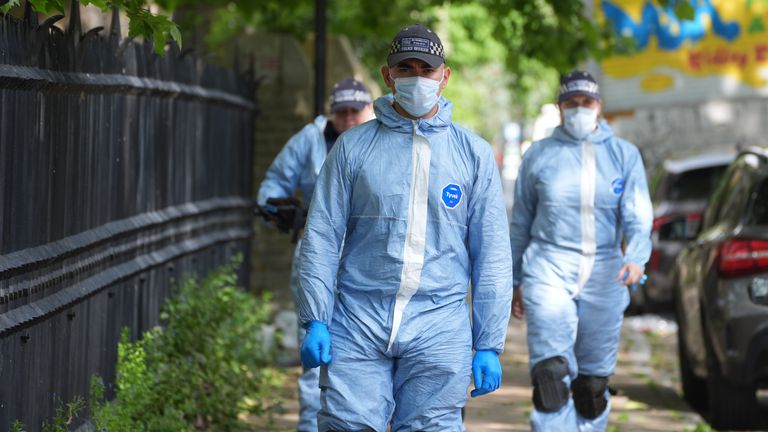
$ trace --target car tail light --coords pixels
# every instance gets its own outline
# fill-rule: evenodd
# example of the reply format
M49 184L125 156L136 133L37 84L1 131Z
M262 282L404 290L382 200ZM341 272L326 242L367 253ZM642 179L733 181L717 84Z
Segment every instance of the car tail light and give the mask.
M758 273L768 270L768 241L746 240L730 240L721 244L718 251L718 267L720 275L725 278L732 277L740 277Z
M700 222L702 218L702 214L700 213L689 213L685 215L688 222Z

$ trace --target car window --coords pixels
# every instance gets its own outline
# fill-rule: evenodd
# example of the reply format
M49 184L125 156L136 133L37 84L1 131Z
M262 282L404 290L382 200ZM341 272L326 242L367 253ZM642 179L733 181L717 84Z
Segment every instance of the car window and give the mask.
M750 225L768 226L768 178L763 178L756 188L756 191L752 199L752 207L748 216L748 221Z
M667 199L672 201L695 200L704 200L708 199L726 168L726 166L715 166L683 172L670 178L670 183L667 187Z
M715 187L708 201L707 207L705 211L702 226L702 230L707 230L718 222L718 216L725 201L728 196L728 192L732 184L734 184L736 180L734 178L738 172L737 163L733 162L726 170L720 181Z
M734 169L728 183L728 190L717 218L718 222L727 222L729 226L735 226L744 219L746 207L750 200L750 196L753 189L754 179L758 165L757 158L754 154L745 154L736 161Z

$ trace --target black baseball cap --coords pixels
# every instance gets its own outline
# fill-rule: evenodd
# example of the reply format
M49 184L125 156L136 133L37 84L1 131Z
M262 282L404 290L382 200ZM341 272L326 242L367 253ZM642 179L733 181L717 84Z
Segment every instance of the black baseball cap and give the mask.
M372 97L370 92L366 86L360 81L350 78L337 82L331 90L330 99L330 106L332 114L344 108L352 108L359 111L372 102Z
M560 103L574 96L581 95L590 97L599 100L601 99L599 92L599 87L595 79L588 72L582 71L573 71L562 76L560 80L558 103Z
M398 32L392 41L387 59L387 65L391 67L404 60L414 58L424 61L433 67L437 67L444 63L444 48L440 39L433 31L420 24L415 24L404 28Z

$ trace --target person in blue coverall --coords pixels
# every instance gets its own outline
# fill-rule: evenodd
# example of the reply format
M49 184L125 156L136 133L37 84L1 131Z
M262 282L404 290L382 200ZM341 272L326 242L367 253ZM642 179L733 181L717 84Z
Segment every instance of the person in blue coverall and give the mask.
M461 411L466 401L471 375L474 379L473 397L496 390L502 379L498 356L503 350L512 301L512 265L507 222L499 174L489 143L451 121L452 104L440 95L451 77L439 37L425 26L413 25L402 29L394 38L381 76L393 93L375 100L376 119L343 133L329 155L317 181L301 251L299 306L301 323L309 330L301 351L306 367L321 367L322 407L319 416L319 431L426 431L463 431ZM466 296L472 284L472 323Z
M515 266L514 277L515 295L512 314L517 318L526 317L534 407L530 420L533 431L602 431L606 429L610 407L608 380L614 370L624 311L629 301L627 286L640 282L651 250L652 209L642 160L638 149L632 144L615 136L606 122L598 119L601 107L598 84L587 72L575 71L562 77L558 99L562 122L551 137L534 143L524 156L516 183L511 226L511 242ZM624 253L621 246L624 235L627 241Z
M269 198L282 198L293 197L297 189L301 190L304 200L309 202L312 198L316 180L326 156L341 133L372 118L373 114L371 93L362 82L352 79L346 79L334 84L330 96L330 121L324 116L319 116L292 137L278 155L269 168L258 192L257 201L259 205L264 206ZM313 432L317 430L317 416L320 406L319 374L317 369L305 369L298 380L300 410L298 432ZM290 288L295 300L298 292L299 243L296 248L291 268ZM299 343L303 342L305 331L300 327L299 334Z

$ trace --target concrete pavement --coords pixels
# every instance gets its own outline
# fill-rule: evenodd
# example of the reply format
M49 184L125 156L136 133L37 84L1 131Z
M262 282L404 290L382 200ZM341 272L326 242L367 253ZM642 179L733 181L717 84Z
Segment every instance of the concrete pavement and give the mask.
M679 395L680 391L677 367L675 330L673 322L653 316L631 317L625 321L616 374L611 380L611 385L618 393L613 398L613 409L610 419L609 432L709 431L704 421L683 402ZM504 375L503 386L495 393L470 400L466 408L465 425L468 432L501 432L530 430L528 416L532 407L530 383L527 364L527 346L525 342L525 324L513 318L509 327L506 350L502 357ZM289 376L281 393L284 400L284 412L275 414L275 425L254 424L255 430L284 431L294 430L298 409L295 380L299 372L299 367L287 368Z
M610 386L618 392L612 399L613 408L610 418L609 432L619 432L692 431L704 421L685 404L679 396L679 384L677 367L675 334L665 320L655 320L644 326L635 325L637 320L648 320L641 317L633 317L625 320L616 373L611 379ZM508 331L507 348L502 357L505 376L502 388L493 394L469 401L466 412L466 430L472 432L530 431L528 419L532 405L524 322L518 321L513 318Z

